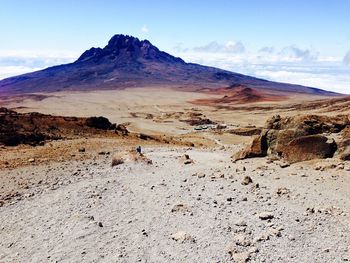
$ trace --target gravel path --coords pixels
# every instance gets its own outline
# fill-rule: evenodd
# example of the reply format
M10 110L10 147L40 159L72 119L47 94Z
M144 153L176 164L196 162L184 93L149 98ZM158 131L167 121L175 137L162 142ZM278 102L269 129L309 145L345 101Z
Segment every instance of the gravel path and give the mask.
M315 170L313 166L297 164L286 168L259 158L232 163L230 159L231 151L158 148L146 149L146 156L153 160L153 165L126 163L116 167L110 167L110 157L102 157L97 161L56 164L49 168L41 165L9 171L0 171L0 177L11 174L31 177L36 176L59 179L33 186L34 194L0 207L0 262L246 262L350 262L350 172L345 169L335 169ZM186 153L194 160L193 164L183 164L180 157Z

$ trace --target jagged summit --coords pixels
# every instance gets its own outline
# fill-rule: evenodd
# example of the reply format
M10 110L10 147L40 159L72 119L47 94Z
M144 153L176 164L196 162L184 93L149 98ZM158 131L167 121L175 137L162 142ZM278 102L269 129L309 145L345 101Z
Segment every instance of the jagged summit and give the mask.
M121 61L130 60L134 61L142 59L149 60L154 60L162 62L175 63L186 63L180 58L178 58L161 51L147 40L143 40L141 41L137 38L132 36L117 34L112 37L104 48L92 48L84 52L79 58L76 62L88 61L91 60L95 62L99 62L104 59L107 61L117 63Z
M268 90L275 92L300 93L323 95L336 95L333 93L318 89L289 84L273 82L219 69L186 62L179 58L160 50L148 40L141 40L132 36L118 34L113 36L105 47L91 48L85 51L75 62L52 67L42 70L6 79L0 81L0 95L25 94L39 92L52 92L68 90L92 90L115 89L131 87L149 87L153 86L164 87L174 87L195 90L242 87L251 88L260 91Z

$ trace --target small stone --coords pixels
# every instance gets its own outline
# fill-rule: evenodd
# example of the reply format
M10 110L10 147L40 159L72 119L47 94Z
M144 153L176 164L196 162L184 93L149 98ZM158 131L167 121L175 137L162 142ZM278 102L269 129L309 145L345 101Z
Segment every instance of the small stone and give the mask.
M249 239L247 235L243 234L239 234L234 237L235 243L236 245L240 246L247 247L251 245L251 241Z
M28 160L29 163L34 163L35 161L35 159L33 158L31 158L29 159Z
M240 183L243 185L247 185L253 182L252 178L249 176L245 176L242 182Z
M189 208L184 204L176 204L178 205L174 205L174 206L171 210L171 212L184 212L182 213L186 212L189 212Z
M270 229L269 230L269 235L274 236L281 237L281 232L277 229L272 228Z
M180 159L181 162L186 165L194 163L194 161L190 158L188 154L184 154Z
M180 231L176 233L171 235L171 239L173 239L174 240L182 243L186 241L194 242L195 241L193 237L189 234L183 231Z
M255 253L259 252L259 249L256 247L251 247L250 249L249 247L248 253L252 254Z
M82 153L86 151L84 147L81 147L77 150Z
M263 212L259 214L258 213L258 217L262 220L266 220L273 219L274 217L274 215L270 212Z
M236 226L247 226L247 224L245 220L243 219L245 218L239 218L235 223Z
M279 187L281 188L278 188L276 192L277 194L277 195L281 196L282 195L286 195L290 193L290 190L288 188L284 187Z
M286 168L290 166L290 164L286 162L280 162L278 163L281 168Z
M250 253L248 252L239 252L241 253L236 253L232 254L232 259L235 261L233 262L242 263L248 262L250 257Z
M260 236L256 237L253 241L253 243L257 243L257 242L269 240L269 235L265 234L261 234Z
M197 176L199 178L204 178L206 175L203 173L198 173Z
M98 222L98 226L100 227L104 227L103 226L102 222Z

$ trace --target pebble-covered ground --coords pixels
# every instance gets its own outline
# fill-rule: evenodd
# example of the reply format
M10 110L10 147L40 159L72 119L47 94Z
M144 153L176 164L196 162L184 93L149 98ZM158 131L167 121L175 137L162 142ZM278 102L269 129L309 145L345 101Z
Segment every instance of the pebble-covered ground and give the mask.
M8 178L14 182L19 178L28 178L28 188L19 196L13 196L0 207L0 262L295 262L350 262L350 164L337 162L332 166L326 161L310 164L300 163L286 167L263 158L249 159L235 163L231 161L232 150L212 150L161 148L147 148L144 153L154 164L126 163L111 168L111 155L101 155L99 159L42 165L42 164L1 171L0 176ZM190 159L182 158L187 153Z

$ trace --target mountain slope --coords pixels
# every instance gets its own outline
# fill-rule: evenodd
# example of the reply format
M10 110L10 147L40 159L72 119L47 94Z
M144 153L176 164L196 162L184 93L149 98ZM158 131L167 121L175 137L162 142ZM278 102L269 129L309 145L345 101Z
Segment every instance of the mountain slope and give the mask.
M336 94L328 91L302 86L268 81L219 69L186 62L181 59L159 50L147 40L141 41L135 37L123 35L114 35L104 48L92 48L86 51L73 63L51 67L43 70L5 79L0 82L0 95L23 94L38 92L50 92L68 90L92 90L115 89L127 87L160 86L168 86L192 89L210 89L228 87L233 88L237 86L265 90L292 93L300 93L331 96Z

